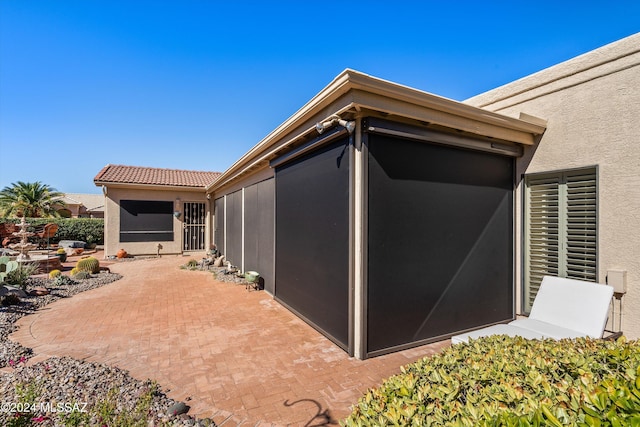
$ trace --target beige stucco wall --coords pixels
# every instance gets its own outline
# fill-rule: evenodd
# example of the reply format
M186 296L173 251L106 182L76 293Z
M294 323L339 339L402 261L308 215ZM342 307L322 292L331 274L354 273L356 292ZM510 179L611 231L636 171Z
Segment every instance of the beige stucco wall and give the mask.
M162 245L161 254L179 254L183 252L183 215L178 218L173 217L174 240L169 242L119 242L120 220L120 200L139 200L172 201L174 205L174 210L182 211L184 202L204 202L207 212L207 226L205 247L209 247L211 241L211 204L205 195L204 190L196 192L176 189L167 190L149 189L137 189L110 187L107 190L105 206L105 257L115 255L120 248L133 255L157 255L158 243Z
M517 250L516 290L521 291L522 265L522 174L577 168L597 165L599 174L598 261L598 277L600 282L606 282L607 269L627 270L628 293L623 297L624 310L623 331L627 337L634 339L640 338L640 33L466 101L464 102L517 118L521 112L549 120L548 128L538 144L526 150L524 157L517 162L517 174L519 181L516 198Z

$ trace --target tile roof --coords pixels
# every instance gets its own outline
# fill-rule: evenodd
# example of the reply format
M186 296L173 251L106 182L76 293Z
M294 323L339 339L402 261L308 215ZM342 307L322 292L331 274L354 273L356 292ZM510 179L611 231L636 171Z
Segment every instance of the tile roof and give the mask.
M94 183L99 184L117 183L122 184L159 185L186 187L200 187L204 188L213 183L220 174L219 172L212 172L181 170L157 168L117 165L108 164L94 177Z
M75 204L82 205L86 208L87 211L96 210L104 211L105 198L103 194L96 194L74 193L64 193L62 199L67 205L71 205Z

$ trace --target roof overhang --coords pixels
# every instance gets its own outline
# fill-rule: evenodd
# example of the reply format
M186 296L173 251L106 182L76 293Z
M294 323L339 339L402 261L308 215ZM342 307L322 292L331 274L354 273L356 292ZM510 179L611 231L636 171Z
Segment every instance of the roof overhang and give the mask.
M241 176L268 165L269 161L303 138L315 132L315 123L335 114L347 116L351 119L372 114L377 114L389 119L410 120L441 130L447 130L527 146L533 145L537 139L546 129L546 121L527 115L516 118L489 111L371 76L353 70L347 69L340 74L327 86L288 119L270 133L237 161L210 185L206 188L206 192L213 192Z
M206 188L203 186L181 186L157 184L122 183L119 182L94 180L94 184L99 187L115 188L122 189L151 191L171 191L198 192L202 193Z

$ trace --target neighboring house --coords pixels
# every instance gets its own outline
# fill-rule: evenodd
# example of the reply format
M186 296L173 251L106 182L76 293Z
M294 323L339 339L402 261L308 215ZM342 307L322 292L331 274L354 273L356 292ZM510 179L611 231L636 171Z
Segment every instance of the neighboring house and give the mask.
M65 193L61 199L66 204L66 208L58 211L63 217L72 218L104 218L104 209L105 199L104 195L98 194Z
M120 248L132 254L175 254L191 251L205 251L211 242L210 222L210 209L205 190L220 174L216 172L204 172L116 165L107 165L94 177L94 184L102 187L105 198L105 256L115 255Z
M206 206L205 227L212 227L213 242L235 266L260 272L267 292L356 358L365 358L447 338L456 333L510 320L527 312L543 274L614 283L628 282L625 296L619 292L613 321L624 307L623 333L632 340L640 337L640 311L629 308L640 306L640 258L637 251L640 238L640 90L640 34L635 35L461 103L347 69L226 171L187 193ZM117 187L100 178L105 169L96 178L96 184L107 186L106 221L113 254L129 230L121 220L123 200L185 200L184 189L159 182L143 185L115 180ZM130 252L154 246L150 240L140 247L128 246ZM174 233L181 223L172 223Z

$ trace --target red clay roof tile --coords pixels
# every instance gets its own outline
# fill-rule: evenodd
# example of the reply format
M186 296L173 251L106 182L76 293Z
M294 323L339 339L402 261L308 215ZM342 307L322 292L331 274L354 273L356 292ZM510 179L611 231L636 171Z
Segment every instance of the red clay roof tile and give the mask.
M216 178L222 174L218 172L194 171L132 166L117 165L108 164L94 178L95 183L106 184L110 183L129 184L156 185L161 185L187 187L206 187L215 181Z

